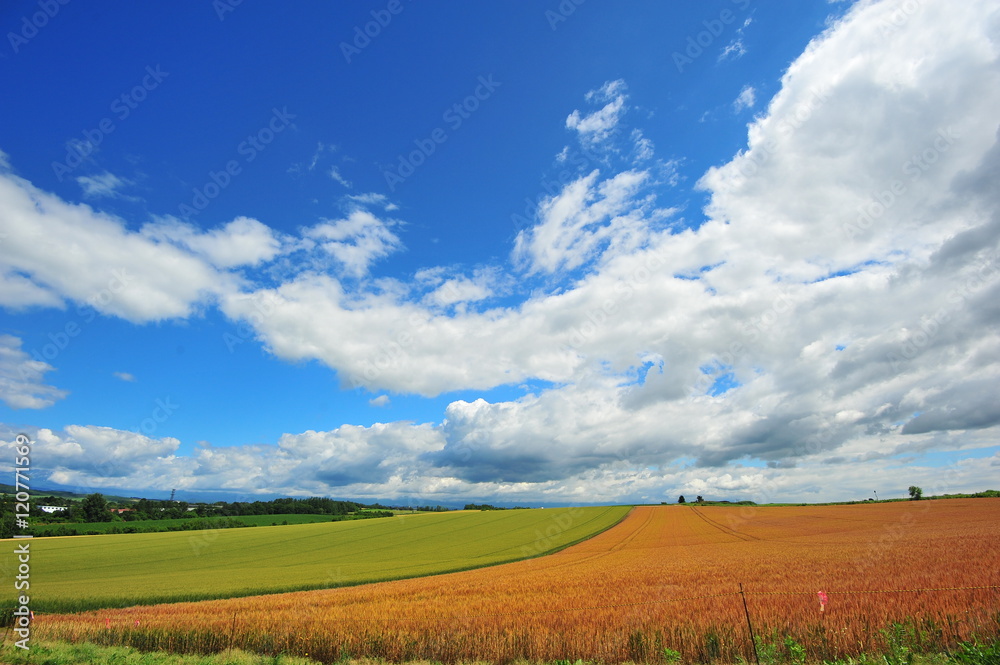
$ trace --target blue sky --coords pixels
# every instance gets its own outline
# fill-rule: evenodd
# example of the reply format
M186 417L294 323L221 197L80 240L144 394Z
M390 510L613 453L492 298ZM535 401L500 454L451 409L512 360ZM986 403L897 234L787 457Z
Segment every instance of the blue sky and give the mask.
M899 494L916 482L948 491L984 489L1000 461L997 444L997 200L989 185L996 171L996 45L988 28L997 13L986 1L955 8L940 2L585 2L447 5L409 2L271 5L223 0L174 6L12 2L0 9L0 152L0 439L24 431L37 438L36 464L49 486L208 494L308 494L450 503L485 500L528 504L665 500L682 493L780 500L818 500Z

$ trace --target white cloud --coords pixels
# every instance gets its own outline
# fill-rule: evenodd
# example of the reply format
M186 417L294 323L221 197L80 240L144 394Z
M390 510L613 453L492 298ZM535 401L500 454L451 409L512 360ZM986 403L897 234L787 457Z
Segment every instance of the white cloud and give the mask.
M80 176L75 179L83 190L84 196L90 198L97 198L101 197L114 198L122 196L118 190L131 184L131 182L114 175L109 172L105 172L92 176Z
M623 80L608 81L600 88L587 93L587 100L605 104L601 109L585 115L576 109L566 118L566 127L578 132L582 141L586 143L598 143L608 138L616 129L619 121L626 109L626 86Z
M462 304L479 302L488 299L494 295L496 287L502 279L494 269L477 269L471 277L462 275L447 278L447 272L442 268L437 269L419 271L416 276L417 281L435 285L435 289L426 295L422 302L432 307L446 307Z
M361 277L367 274L372 263L402 248L402 242L390 228L397 223L392 220L382 220L365 210L356 209L345 218L337 220L328 220L303 231L303 236L316 241L319 247L332 256L340 263L346 273L354 277Z
M736 36L720 53L717 59L718 63L729 60L738 60L747 53L743 38L746 30L753 22L752 18L748 17L737 31Z
M748 85L743 87L740 93L734 101L733 104L734 111L738 113L746 109L749 109L754 107L756 103L756 90L751 86Z
M30 434L48 453L35 467L40 478L85 492L103 488L208 490L295 495L331 494L363 499L392 499L457 503L487 499L533 503L557 501L587 503L674 501L679 494L755 501L865 499L875 487L881 498L905 496L908 484L922 485L926 494L980 490L991 485L998 454L990 455L983 438L954 445L967 457L945 468L931 465L919 452L903 459L886 456L870 457L862 463L844 463L821 453L799 459L793 474L785 468L731 464L722 469L671 463L678 453L659 444L663 423L641 422L644 441L601 438L612 427L603 420L610 405L597 391L584 399L560 400L559 415L577 415L585 420L566 432L549 416L532 401L494 405L482 401L453 403L447 410L448 421L439 426L393 423L282 435L277 443L218 448L204 443L189 455L177 454L178 441L101 427L68 426L63 433L42 429ZM0 433L0 448L12 450L15 431ZM586 421L599 422L600 432L589 433Z
M718 57L718 61L733 60L737 60L747 53L744 43L741 37L737 37L724 48Z
M118 371L112 373L114 377L126 382L135 382L136 380L135 376L130 373L124 372L116 372Z
M390 212L398 209L398 206L391 202L384 194L370 192L360 194L347 196L347 200L365 206L377 205Z
M369 405L376 407L385 407L389 405L390 401L388 395L383 394L369 400Z
M35 358L22 349L22 339L5 334L0 336L0 399L12 409L41 409L51 406L57 401L66 397L69 393L44 383L44 375L54 369L50 364Z
M340 184L344 187L348 189L354 188L353 187L352 183L344 178L340 172L339 167L334 166L329 169L329 174L332 179Z
M652 159L655 153L654 143L651 140L643 136L642 130L634 129L631 136L634 144L634 162L636 163Z
M48 474L47 481L81 489L136 487L159 488L191 472L194 465L189 458L175 456L180 441L170 437L155 439L136 432L106 427L71 425L61 432L43 428L34 432L35 450L45 450L44 460L35 458L36 468ZM12 444L13 437L8 435L7 446Z
M205 444L189 455L178 455L179 440L170 437L154 438L134 432L96 426L67 426L63 432L41 429L34 433L35 447L47 451L43 460L37 460L37 470L48 474L46 481L79 488L223 489L264 492L329 494L334 491L352 496L377 496L384 486L405 483L419 487L421 474L428 467L413 460L444 445L438 428L410 423L375 424L370 427L343 426L331 431L281 435L277 443L218 448ZM9 431L2 436L7 450L13 445L14 433Z
M643 215L646 202L635 197L648 175L643 171L628 171L598 183L599 172L595 170L566 186L559 195L547 198L539 206L539 223L530 229L522 230L516 238L514 258L531 272L553 272L578 268L590 259L606 244L621 252L633 251L644 243L648 236L648 227Z
M214 293L234 287L234 279L213 269L209 264L183 250L127 230L121 220L81 204L71 204L38 189L22 179L9 174L0 174L0 232L6 235L0 246L0 305L11 307L60 306L67 300L91 306L100 312L138 322L189 316Z
M1000 413L985 387L1000 380L998 204L990 175L1000 162L994 109L1000 105L1000 76L983 6L925 3L904 27L886 32L894 3L859 4L807 49L783 77L781 90L749 128L749 147L700 181L710 198L707 221L696 229L655 233L642 170L602 178L597 171L580 178L543 203L537 225L519 234L515 256L530 270L547 273L595 263L592 271L561 292L536 294L515 308L437 315L392 296L349 297L330 279L297 280L272 291L278 304L258 329L275 353L287 359L319 358L340 372L344 384L428 395L543 379L560 385L519 403L453 405L448 412L447 445L434 459L465 482L511 482L520 468L540 488L572 482L559 465L583 477L592 469L667 467L689 457L700 471L651 474L650 479L712 477L719 487L781 477L781 467L812 465L800 477L820 481L834 458L849 466L928 449L953 450L987 446L1000 423ZM471 436L484 440L481 463L458 464L448 450ZM639 369L646 358L663 359L639 381ZM749 460L775 468L729 471ZM731 373L728 391L718 394L712 384ZM230 301L228 314L247 317L250 311ZM796 480L779 481L798 492L814 491ZM336 344L323 339L322 330L342 331ZM621 252L603 249L620 238ZM912 156L927 155L923 169Z
M325 144L322 142L318 142L311 158L308 163L294 163L288 169L288 173L301 174L303 171L310 172L316 168L324 154L328 153L331 154L336 153L339 149L337 145L329 144Z
M282 240L273 230L256 220L245 217L238 217L220 228L204 231L192 225L173 218L166 218L155 223L145 225L142 229L143 236L160 241L168 241L203 257L216 267L227 268L242 266L255 266L274 259L282 250Z

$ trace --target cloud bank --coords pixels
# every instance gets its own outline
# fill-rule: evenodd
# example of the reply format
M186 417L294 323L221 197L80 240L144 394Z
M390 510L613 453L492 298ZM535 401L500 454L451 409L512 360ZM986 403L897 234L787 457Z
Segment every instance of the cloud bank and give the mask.
M697 181L708 200L703 219L685 219L657 204L663 165L595 163L539 206L533 225L518 234L508 263L465 275L432 266L409 281L372 280L372 266L403 249L396 222L360 208L286 238L248 217L206 232L169 219L131 232L122 221L84 205L66 203L6 171L1 174L0 304L12 309L87 304L101 313L139 323L190 317L209 306L250 327L269 352L284 361L318 360L336 372L344 387L429 396L537 381L551 386L512 402L454 401L436 424L400 422L285 435L277 443L173 456L176 442L87 426L38 433L53 445L52 480L69 484L242 488L364 496L502 497L530 501L660 500L668 492L861 498L916 454L995 447L1000 415L1000 199L995 184L1000 165L996 109L1000 107L996 6L985 0L957 3L860 2L808 46L782 77L780 90L748 127L747 147ZM571 112L565 126L582 148L623 156L654 150L640 136L615 131L630 111L625 83L611 80L584 97L593 110ZM906 484L950 478L958 488L984 488L990 463L960 463L947 472L910 465ZM4 401L36 408L61 396L39 382L43 366L23 383L3 380ZM515 304L497 305L493 289L502 282L534 279L540 284ZM87 449L131 459L103 476L78 465ZM276 284L263 285L252 268L306 256ZM24 365L17 338L6 338L7 366ZM746 109L760 101L747 86L735 106Z

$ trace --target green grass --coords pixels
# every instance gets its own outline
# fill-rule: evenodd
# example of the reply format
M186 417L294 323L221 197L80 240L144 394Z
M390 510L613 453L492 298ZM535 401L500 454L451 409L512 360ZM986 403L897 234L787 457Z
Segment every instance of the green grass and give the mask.
M16 665L318 665L318 661L308 658L285 655L267 656L236 650L207 655L193 654L175 654L161 651L143 652L128 647L102 646L90 643L72 644L61 642L33 642L27 651L7 644L0 647L0 662ZM911 665L997 665L994 659L971 656L967 646L950 658L944 654L914 654L907 662ZM804 665L891 665L894 661L889 654L818 663L803 660ZM596 661L555 661L551 663L518 663L518 665L594 665ZM359 659L339 661L340 665L384 665L378 661ZM424 661L413 661L407 665L435 665ZM665 657L663 663L678 662ZM773 665L763 660L761 665Z
M216 523L221 520L238 521L248 525L259 526L282 525L285 521L289 524L307 524L333 521L334 515L293 514L281 514L279 515L262 515L240 516L229 518L216 517L204 518L186 518L151 520L76 523L69 522L45 524L33 524L31 533L38 537L48 536L61 527L74 529L82 535L92 531L106 533L113 528L135 528L140 533L168 530L172 527L181 527L198 523Z
M28 651L13 646L5 645L0 649L0 662L16 665L313 665L318 662L307 658L283 655L273 656L258 655L236 650L210 655L183 655L164 652L143 652L127 647L115 647L101 646L89 643L71 644L56 642L39 643L31 642Z
M552 552L587 538L618 523L629 512L629 506L506 511L429 513L378 519L242 529L44 538L31 541L31 609L37 612L68 612L99 608L241 596L343 586L464 570L513 561ZM13 573L14 556L5 556L0 563L0 574ZM12 584L4 586L0 599L10 606L15 592Z

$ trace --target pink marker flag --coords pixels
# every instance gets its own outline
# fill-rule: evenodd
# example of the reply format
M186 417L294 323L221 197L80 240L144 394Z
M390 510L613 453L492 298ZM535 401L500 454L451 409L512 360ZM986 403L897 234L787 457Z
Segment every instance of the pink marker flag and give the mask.
M827 594L822 591L818 591L817 595L820 603L820 612L825 612L825 606L828 600Z

